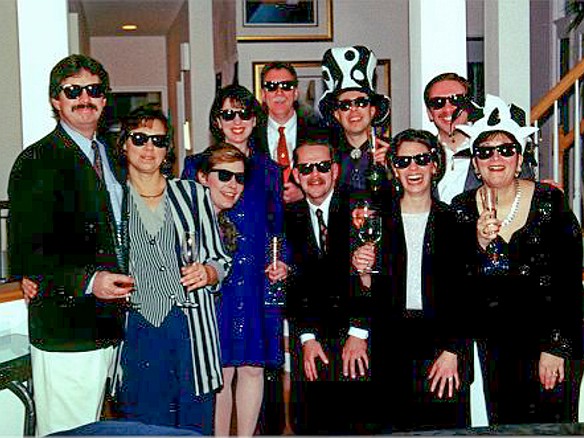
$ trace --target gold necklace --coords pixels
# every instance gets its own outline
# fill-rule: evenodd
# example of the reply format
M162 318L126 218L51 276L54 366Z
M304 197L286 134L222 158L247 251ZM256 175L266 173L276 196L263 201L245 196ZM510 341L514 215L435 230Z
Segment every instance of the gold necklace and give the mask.
M140 193L139 194L141 197L146 198L156 198L160 196L164 193L165 189L165 187L164 186L160 193L153 195L147 195Z

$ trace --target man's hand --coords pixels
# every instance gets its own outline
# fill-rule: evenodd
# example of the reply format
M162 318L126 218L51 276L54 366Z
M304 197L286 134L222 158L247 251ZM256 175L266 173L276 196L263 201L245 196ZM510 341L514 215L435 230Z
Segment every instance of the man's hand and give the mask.
M546 390L551 390L555 388L556 384L562 383L565 379L564 360L563 358L546 352L541 352L539 363L539 374L540 382Z
M318 373L316 365L316 359L319 358L327 366L329 362L328 359L322 348L321 344L317 341L314 338L305 342L302 346L302 351L304 372L306 377L309 381L314 381L318 379Z
M283 186L284 190L283 195L283 199L286 204L298 201L304 198L304 194L299 186L291 182L286 182Z
M460 380L457 367L457 355L447 351L443 351L433 364L428 375L428 379L431 383L430 391L435 393L438 388L437 398L443 398L445 388L448 384L448 398L452 398L454 393L454 389L458 390L460 387Z
M369 361L367 351L367 340L353 336L349 336L346 341L342 351L343 369L343 375L346 377L350 375L352 379L357 379L357 368L360 376L364 376L369 367Z
M95 275L93 285L93 295L103 300L116 300L129 297L134 287L134 279L127 275L114 273L107 271L98 271Z
M387 153L389 150L390 145L386 142L377 137L375 139L376 146L375 149L374 158L374 162L385 167L387 166Z

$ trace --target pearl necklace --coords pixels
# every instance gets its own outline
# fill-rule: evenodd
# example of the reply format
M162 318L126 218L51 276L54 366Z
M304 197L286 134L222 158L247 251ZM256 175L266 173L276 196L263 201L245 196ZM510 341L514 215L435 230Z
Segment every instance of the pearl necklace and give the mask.
M515 182L516 193L510 210L506 217L502 220L501 224L501 228L508 226L515 218L518 211L522 193L520 185L518 179Z

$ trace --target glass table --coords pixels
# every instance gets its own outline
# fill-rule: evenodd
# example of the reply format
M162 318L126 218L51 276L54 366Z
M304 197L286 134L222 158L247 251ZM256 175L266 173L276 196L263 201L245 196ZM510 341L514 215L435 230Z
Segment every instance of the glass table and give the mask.
M25 407L24 436L33 436L35 433L36 418L32 393L32 378L30 352L28 336L20 334L11 334L0 337L0 390L8 389L13 393L21 400Z

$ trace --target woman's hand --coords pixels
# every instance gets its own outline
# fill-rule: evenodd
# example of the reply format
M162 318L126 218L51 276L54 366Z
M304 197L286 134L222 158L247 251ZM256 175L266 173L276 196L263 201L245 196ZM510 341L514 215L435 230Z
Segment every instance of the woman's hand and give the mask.
M539 363L539 374L540 382L546 390L551 390L555 388L556 384L562 383L565 378L565 371L564 364L565 360L561 357L541 351Z
M21 284L21 289L22 289L25 302L28 303L34 298L35 298L38 293L38 285L32 280L27 277L23 277Z
M267 275L269 280L272 284L279 281L283 281L287 278L288 272L288 267L283 261L277 260L274 267L274 263L270 263L268 267L264 270Z
M203 287L216 284L218 280L216 269L211 266L200 263L194 263L181 269L182 276L180 282L183 286L187 288L187 291L191 291Z
M492 213L484 209L477 221L477 240L480 246L485 250L490 242L496 238L499 232L501 224L501 221L495 217L492 216Z
M437 396L442 399L446 386L448 386L448 398L452 398L454 394L454 389L458 390L460 387L460 380L457 367L457 354L446 351L443 351L433 364L429 372L428 379L431 383L430 392L435 393L437 388L438 390Z

